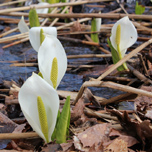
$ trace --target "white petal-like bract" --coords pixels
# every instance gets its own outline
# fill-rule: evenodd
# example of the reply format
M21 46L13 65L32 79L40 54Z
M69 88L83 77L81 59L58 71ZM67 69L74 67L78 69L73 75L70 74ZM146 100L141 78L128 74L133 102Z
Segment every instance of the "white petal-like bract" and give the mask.
M123 57L127 49L128 48L134 44L136 42L137 38L137 31L135 27L131 21L129 19L127 15L126 17L124 17L116 22L112 28L110 40L113 47L117 50L116 37L117 26L120 25L121 27L120 43L119 48L120 46L120 50L122 54Z
M56 122L58 112L59 108L59 98L57 93L55 89L43 79L39 76L38 75L33 73L33 75L27 79L21 88L19 92L19 102L24 115L34 131L36 131L38 135L46 141L46 140L41 130L41 127L39 119L37 104L37 97L39 96L41 97L44 104L47 117L48 127L48 131L49 143L51 140L51 136L54 130Z
M40 45L40 30L43 29L44 33L44 35L55 35L53 36L57 37L57 31L55 27L32 27L29 31L29 36L30 42L34 50L36 50L38 52Z
M19 31L22 33L25 33L29 31L29 28L25 22L24 17L23 15L21 18L21 19L18 24Z
M101 28L102 18L96 18L96 31L100 31ZM101 12L98 13L101 14Z
M39 14L47 14L49 9L47 8L43 8L41 9L36 9L36 12ZM36 5L38 5L42 6L50 4L45 2L41 2Z
M40 47L39 51L38 52L38 63L39 69L42 74L44 79L51 85L53 86L52 82L50 78L51 71L52 67L52 62L54 58L57 58L58 66L58 71L57 84L56 89L59 84L65 73L67 68L67 57L64 49L62 45L58 39L54 36L52 35L50 36L46 36L45 39Z

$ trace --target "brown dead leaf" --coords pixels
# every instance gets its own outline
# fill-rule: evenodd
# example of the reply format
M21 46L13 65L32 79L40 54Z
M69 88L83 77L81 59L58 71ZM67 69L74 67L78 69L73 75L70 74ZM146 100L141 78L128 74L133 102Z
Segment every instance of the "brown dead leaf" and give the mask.
M78 140L77 136L75 136L73 137L74 143L75 148L79 150L84 152L88 152L89 150L89 148L88 147L84 148L81 143L79 139Z
M120 122L121 126L125 129L128 134L134 137L139 141L142 143L143 147L143 150L146 144L150 149L152 146L152 128L151 130L149 121L146 120L142 122L141 123L132 121L128 116L127 112L125 111L123 114L118 111L118 110L115 109L110 111L113 115L117 116L117 117Z
M111 137L118 136L117 139L121 139L127 143L127 147L130 147L138 143L139 143L136 138L135 138L131 136L126 135L122 132L118 131L114 129L112 129L109 135Z
M60 144L47 144L47 146L42 148L41 152L58 152L56 151L61 150L61 148Z
M71 141L67 141L67 143L63 143L59 145L62 147L62 148L64 152L65 152L70 149L73 145L73 140L69 140Z
M84 91L83 96L84 100L87 101L92 102L96 107L100 108L101 106L99 101L95 98L90 89L86 88Z
M73 122L79 119L79 117L80 119L83 114L84 116L84 110L85 104L84 103L84 99L81 97L78 101L73 109L72 108L71 115L71 122Z
M147 108L150 109L148 108L152 109L152 98L145 96L139 96L134 100L135 102L135 104L137 108L137 110L142 112L147 110ZM150 86L142 86L140 89L147 91L152 92L152 87Z
M84 115L84 110L85 106L84 101L85 100L84 97L81 97L78 101L75 106L71 111L71 118L70 122L75 124L75 126L79 126L80 128L80 124L83 129L83 124L87 123L90 124L96 124L97 120L94 118L90 118L86 117L85 113Z
M128 152L127 144L124 140L120 139L116 139L103 151L106 152Z
M111 129L107 123L103 123L105 124L98 124L91 127L87 129L83 132L78 134L77 136L83 145L83 147L91 147L95 144L96 145L100 144L102 142L106 142L108 140L108 136L110 132Z
M27 139L22 139L14 140L18 147L25 150L30 150L34 151L36 147L41 145L42 141L42 139L40 138L31 138Z
M81 25L78 21L79 20L75 21L73 25L70 29L71 32L81 31L82 30Z

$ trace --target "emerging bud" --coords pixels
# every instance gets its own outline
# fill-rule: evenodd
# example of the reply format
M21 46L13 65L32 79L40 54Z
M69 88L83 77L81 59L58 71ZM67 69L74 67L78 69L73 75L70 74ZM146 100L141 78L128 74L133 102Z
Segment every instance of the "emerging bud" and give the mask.
M35 8L33 9L31 9L29 13L29 19L31 29L33 27L39 27L40 25L38 16Z

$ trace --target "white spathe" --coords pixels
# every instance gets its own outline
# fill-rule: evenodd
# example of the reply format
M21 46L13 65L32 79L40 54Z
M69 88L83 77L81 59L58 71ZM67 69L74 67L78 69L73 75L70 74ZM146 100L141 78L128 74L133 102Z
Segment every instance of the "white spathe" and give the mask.
M55 27L32 27L29 31L29 39L32 46L34 50L36 50L38 52L40 45L40 30L43 29L44 33L44 35L55 35L53 36L57 37L57 31Z
M43 79L39 76L37 74L33 73L33 75L27 79L21 88L19 92L19 102L23 113L29 123L33 129L38 135L46 141L46 140L41 130L37 105L37 97L39 96L41 97L45 107L47 117L48 127L48 131L49 143L51 140L51 136L54 130L56 122L58 112L59 108L59 98L57 93L56 90Z
M96 20L96 31L100 31L101 28L102 18L98 18L94 19ZM101 12L98 13L101 14Z
M43 8L41 9L36 9L36 12L39 14L47 14L49 9L47 8ZM45 2L41 2L36 5L42 6L49 5L49 3Z
M47 35L44 40L42 44L39 49L38 54L38 63L39 69L42 74L44 79L51 85L53 86L51 79L50 81L50 77L52 66L52 62L55 57L57 58L58 66L58 71L57 84L56 89L59 84L65 73L67 68L67 57L64 49L62 45L58 39L55 36L51 35L49 36Z
M25 22L24 17L23 15L21 18L21 19L18 24L19 31L22 33L25 33L29 31L29 28Z
M126 17L124 17L116 22L112 28L110 40L112 45L115 49L116 50L117 50L116 37L116 33L117 27L120 23L121 29L120 44L120 49L122 57L124 57L125 54L127 49L128 48L134 44L136 42L137 38L137 31L135 27L131 21L129 19L127 15Z

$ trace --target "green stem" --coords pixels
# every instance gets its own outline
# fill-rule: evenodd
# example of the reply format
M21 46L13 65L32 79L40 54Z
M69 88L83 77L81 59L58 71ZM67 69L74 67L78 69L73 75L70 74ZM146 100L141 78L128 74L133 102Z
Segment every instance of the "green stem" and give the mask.
M123 58L120 50L120 47L117 43L117 47L118 55L120 60ZM124 63L122 64L126 71L128 68L126 64L126 63Z

